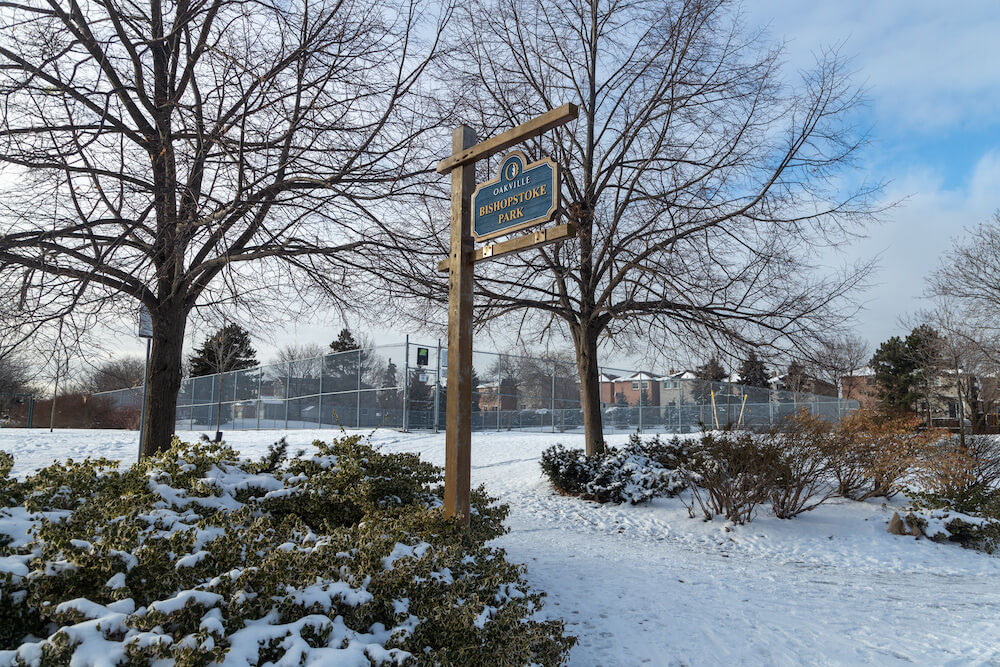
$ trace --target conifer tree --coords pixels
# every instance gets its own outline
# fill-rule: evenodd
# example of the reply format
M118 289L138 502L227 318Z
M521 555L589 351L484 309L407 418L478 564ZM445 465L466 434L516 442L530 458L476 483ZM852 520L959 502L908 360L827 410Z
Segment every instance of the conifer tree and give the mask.
M768 387L768 375L763 361L757 355L755 351L751 350L747 358L742 364L739 371L739 382L744 385L754 387Z
M728 372L723 366L717 356L713 355L706 363L698 367L696 373L699 379L718 382L724 380L728 376Z
M246 369L258 365L255 350L252 346L249 332L238 324L233 323L226 325L206 338L201 346L196 348L189 362L190 375L194 377Z

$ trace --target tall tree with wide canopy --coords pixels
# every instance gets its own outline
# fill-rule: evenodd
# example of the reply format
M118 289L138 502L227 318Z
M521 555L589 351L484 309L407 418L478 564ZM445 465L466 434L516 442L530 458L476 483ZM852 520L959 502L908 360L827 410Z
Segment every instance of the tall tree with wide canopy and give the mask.
M447 3L424 7L419 0L260 0L93 0L27 0L0 4L0 160L12 183L0 196L0 283L22 285L28 300L115 316L134 315L141 303L152 315L153 334L143 454L169 446L181 377L182 347L188 315L196 308L223 308L256 319L301 297L320 295L350 306L352 251L377 240L387 196L402 202L413 188L411 175L427 171L432 161L421 153L421 138L431 125L422 111L429 101L418 81L436 50L441 25L450 13Z
M819 256L871 219L878 186L839 178L865 143L865 133L851 124L861 99L837 53L821 53L814 67L793 83L781 66L781 49L770 45L763 34L742 28L738 8L723 0L470 0L457 24L460 35L447 75L463 106L463 120L488 137L569 101L579 105L579 120L523 145L530 160L549 154L562 166L562 219L578 225L577 240L476 265L476 294L481 322L511 316L545 334L568 332L574 343L589 454L603 449L598 373L598 346L608 340L617 345L637 337L721 349L773 348L775 354L804 344L835 325L853 307L841 300L862 282L871 267L866 263L835 269ZM412 252L403 258L397 287L442 299L446 282L429 274L430 255L447 255L446 215L429 215L427 254ZM479 181L493 175L498 157L480 167Z

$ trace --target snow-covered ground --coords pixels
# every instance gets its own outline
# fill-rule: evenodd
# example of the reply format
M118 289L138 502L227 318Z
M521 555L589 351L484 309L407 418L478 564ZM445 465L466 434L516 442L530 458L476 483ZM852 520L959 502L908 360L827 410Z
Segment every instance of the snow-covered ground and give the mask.
M888 535L885 525L895 505L836 501L788 522L772 518L765 508L752 524L737 527L691 519L678 499L663 499L644 506L603 506L554 494L540 475L538 461L541 451L554 442L582 447L581 435L484 433L473 435L473 481L511 505L510 533L499 541L513 561L527 564L529 582L549 595L545 613L567 620L569 631L581 640L571 655L573 665L877 663L960 664L1000 663L1000 558L924 540ZM136 457L136 433L113 431L61 431L0 429L0 448L15 454L15 473L22 475L57 459L102 456L130 461ZM389 451L411 451L436 464L444 464L444 436L377 431L372 438ZM284 432L229 432L227 441L248 456L258 456ZM326 430L287 432L292 449L333 434ZM183 439L196 439L199 433L181 433Z

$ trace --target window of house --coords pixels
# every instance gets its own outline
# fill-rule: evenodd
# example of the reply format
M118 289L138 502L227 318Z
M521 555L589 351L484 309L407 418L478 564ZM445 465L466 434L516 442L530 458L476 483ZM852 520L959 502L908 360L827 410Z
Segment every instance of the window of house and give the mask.
M639 388L639 381L632 381L632 389L634 390L638 390Z

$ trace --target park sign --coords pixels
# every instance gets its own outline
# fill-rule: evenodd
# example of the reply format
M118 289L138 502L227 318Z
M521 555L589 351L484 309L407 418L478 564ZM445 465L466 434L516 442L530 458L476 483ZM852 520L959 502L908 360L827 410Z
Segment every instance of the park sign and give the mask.
M550 221L559 207L559 166L548 156L529 165L522 151L512 151L502 158L496 179L477 185L472 197L473 226L473 236L480 241L503 235Z

